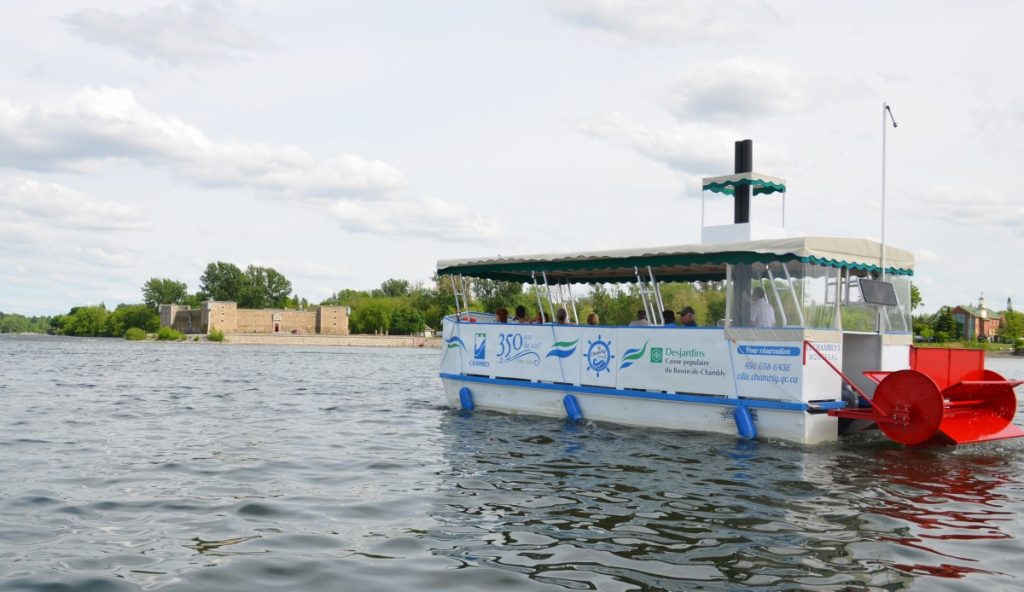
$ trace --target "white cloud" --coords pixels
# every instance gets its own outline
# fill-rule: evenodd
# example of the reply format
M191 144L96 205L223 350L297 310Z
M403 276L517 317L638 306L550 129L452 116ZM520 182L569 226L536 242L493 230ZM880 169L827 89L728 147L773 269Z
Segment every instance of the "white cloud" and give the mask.
M328 208L331 215L340 220L343 228L349 231L403 237L425 238L444 241L475 243L492 243L505 238L505 232L495 218L472 211L464 206L429 196L425 196L406 200L391 200L368 203L364 201L340 200Z
M32 179L0 177L0 247L0 262L6 263L8 270L15 270L28 261L33 269L44 263L55 266L69 266L79 271L89 268L127 268L138 258L138 251L131 241L125 241L125 233L149 229L151 225L145 214L135 207L109 201L102 201L57 184L40 182ZM62 289L58 283L53 289Z
M725 127L715 125L687 123L663 130L652 130L632 122L620 114L615 113L579 119L571 124L578 131L633 151L642 156L670 167L679 172L683 178L684 192L699 193L702 176L726 174L732 171L733 146L735 141L743 137L740 133ZM773 170L772 164L785 159L773 146L759 146L758 161L765 164L759 165L759 170Z
M753 37L765 24L777 21L778 17L763 0L541 0L553 13L577 25L610 33L636 42L655 44L682 44Z
M918 263L930 263L937 262L941 260L940 256L928 249L919 249L914 251L915 261Z
M1024 205L1020 202L1012 202L1004 196L988 188L955 187L944 185L932 187L918 202L922 206L917 210L924 215L955 224L962 231L966 229L987 235L993 232L1005 237L1018 240L1024 239Z
M402 173L387 163L344 153L319 161L299 147L233 141L217 142L195 127L174 118L161 116L144 110L129 90L88 88L79 91L62 104L23 108L0 100L0 161L25 169L94 172L113 161L127 160L170 171L175 177L199 186L252 188L263 194L300 198L327 205L331 213L341 221L344 228L356 232L474 242L494 240L504 234L496 220L472 213L464 207L435 197L401 198L392 193L406 184ZM59 186L27 183L3 197L9 205L17 204L21 215L32 215L82 227L132 227L140 222L131 208L96 201ZM94 257L120 261L97 250Z
M1024 95L1012 96L995 95L982 90L977 93L977 98L967 109L975 128L973 132L986 146L993 149L1016 142L1024 125Z
M704 124L685 124L665 130L652 130L632 122L618 112L576 120L572 126L577 130L586 134L632 150L642 155L670 166L682 172L701 174L708 171L719 171L728 166L728 159L722 147L730 147L735 139L739 137L738 133L722 128Z
M6 259L6 263L32 261L36 264L41 261L48 261L55 264L76 266L129 267L138 256L137 248L107 233L84 232L42 224L37 221L8 222L0 219L0 264Z
M268 260L256 259L251 264L258 266L271 267L287 277L295 276L308 279L321 280L345 280L351 277L350 271L346 268L324 264L302 259L283 259L277 258Z
M84 230L104 231L147 228L149 223L144 213L136 207L109 201L99 201L84 194L57 184L40 182L32 179L18 178L0 178L0 205L12 221L35 220L47 225Z
M0 99L0 161L9 166L38 171L63 170L82 173L95 171L111 161L128 160L167 170L180 179L202 186L245 187L296 197L340 196L357 197L394 190L406 184L403 175L388 163L343 153L320 161L295 145L272 146L256 142L216 141L195 127L175 118L152 113L143 108L130 90L107 88L84 88L58 105L46 104L30 108L20 107Z
M134 15L124 15L109 11L90 8L67 15L63 19L73 33L89 41L122 49L138 57L155 60L176 66L209 64L243 56L249 51L268 48L270 44L265 38L231 22L233 3L207 0L197 0L189 7L173 4L152 8Z
M814 105L830 103L838 98L857 96L860 88L852 84L841 84L823 77L813 77L798 73L781 64L756 58L736 57L715 63L702 65L688 70L666 93L662 103L681 120L706 120L727 121L769 116L798 114L813 109Z

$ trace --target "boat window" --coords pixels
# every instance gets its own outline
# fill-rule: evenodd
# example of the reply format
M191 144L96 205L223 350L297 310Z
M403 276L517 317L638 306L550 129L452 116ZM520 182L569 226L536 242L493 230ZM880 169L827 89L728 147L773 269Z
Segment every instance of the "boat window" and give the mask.
M822 329L838 329L838 311L836 305L839 292L841 288L841 269L813 264L802 264L802 276L799 281L802 307L805 319L804 326L809 328Z
M864 301L858 285L861 277L867 277L865 272L856 272L844 271L841 306L842 329L846 331L863 332L874 332L878 330L879 318L883 322L882 331L888 333L906 333L910 331L910 276L887 276L886 281L892 283L897 302L896 306L880 306L871 304Z
M756 321L751 315L758 287L762 289L774 315L774 327L794 327L828 329L836 329L838 321L836 304L841 288L840 270L835 268L795 261L785 262L739 264L732 266L733 293L732 292L730 317L734 326L747 327L755 326Z
M907 333L911 332L910 288L911 280L910 276L896 276L886 275L886 281L892 282L896 295L897 305L883 307L883 331L894 333Z

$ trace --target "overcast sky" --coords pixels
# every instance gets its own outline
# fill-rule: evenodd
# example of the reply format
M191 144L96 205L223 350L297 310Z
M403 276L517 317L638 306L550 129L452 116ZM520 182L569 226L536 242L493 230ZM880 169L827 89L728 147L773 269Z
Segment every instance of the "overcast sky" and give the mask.
M213 260L272 266L290 279L297 294L315 302L342 288L371 289L390 277L427 281L441 258L697 243L700 239L700 177L731 173L734 140L753 139L755 169L788 180L786 223L788 235L881 237L882 102L889 101L900 127L887 130L887 242L917 255L916 281L929 312L944 304L976 304L982 291L989 306L1001 311L1010 296L1024 309L1024 201L1013 189L1024 151L1024 92L1018 46L1024 3L1015 1L941 2L832 2L687 0L211 1L55 1L0 3L4 31L0 54L0 312L59 314L78 304L141 302L141 286L150 277L171 277L196 290L202 269ZM779 199L765 196L752 204L754 222L779 223ZM718 197L708 212L712 222L729 222L731 201Z

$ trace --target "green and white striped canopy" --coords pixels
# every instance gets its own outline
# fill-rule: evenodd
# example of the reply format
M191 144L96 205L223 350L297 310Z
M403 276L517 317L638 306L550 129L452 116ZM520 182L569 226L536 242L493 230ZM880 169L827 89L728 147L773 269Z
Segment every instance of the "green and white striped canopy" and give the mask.
M704 244L598 251L442 260L436 266L439 275L464 275L470 277L510 281L530 282L533 274L546 273L550 282L566 281L572 283L612 283L635 281L637 267L645 271L649 265L657 279L668 281L704 281L725 279L727 264L799 261L832 267L844 268L863 273L880 271L881 244L864 239L815 237L797 237L714 244ZM914 255L904 250L886 245L886 273L893 275L913 275Z
M786 189L786 183L784 179L754 172L747 172L730 175L704 178L702 184L703 190L730 195L734 195L736 187L746 185L752 187L752 195L769 194L777 192L784 193Z

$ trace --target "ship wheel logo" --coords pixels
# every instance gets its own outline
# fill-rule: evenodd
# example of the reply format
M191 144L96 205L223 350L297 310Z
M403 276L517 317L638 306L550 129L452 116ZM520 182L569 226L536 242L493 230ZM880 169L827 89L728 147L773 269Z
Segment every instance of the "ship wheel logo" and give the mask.
M598 378L602 372L610 372L609 368L611 361L614 356L611 352L610 341L602 341L600 334L595 341L588 340L589 346L586 354L584 354L588 361L588 371L594 371Z

